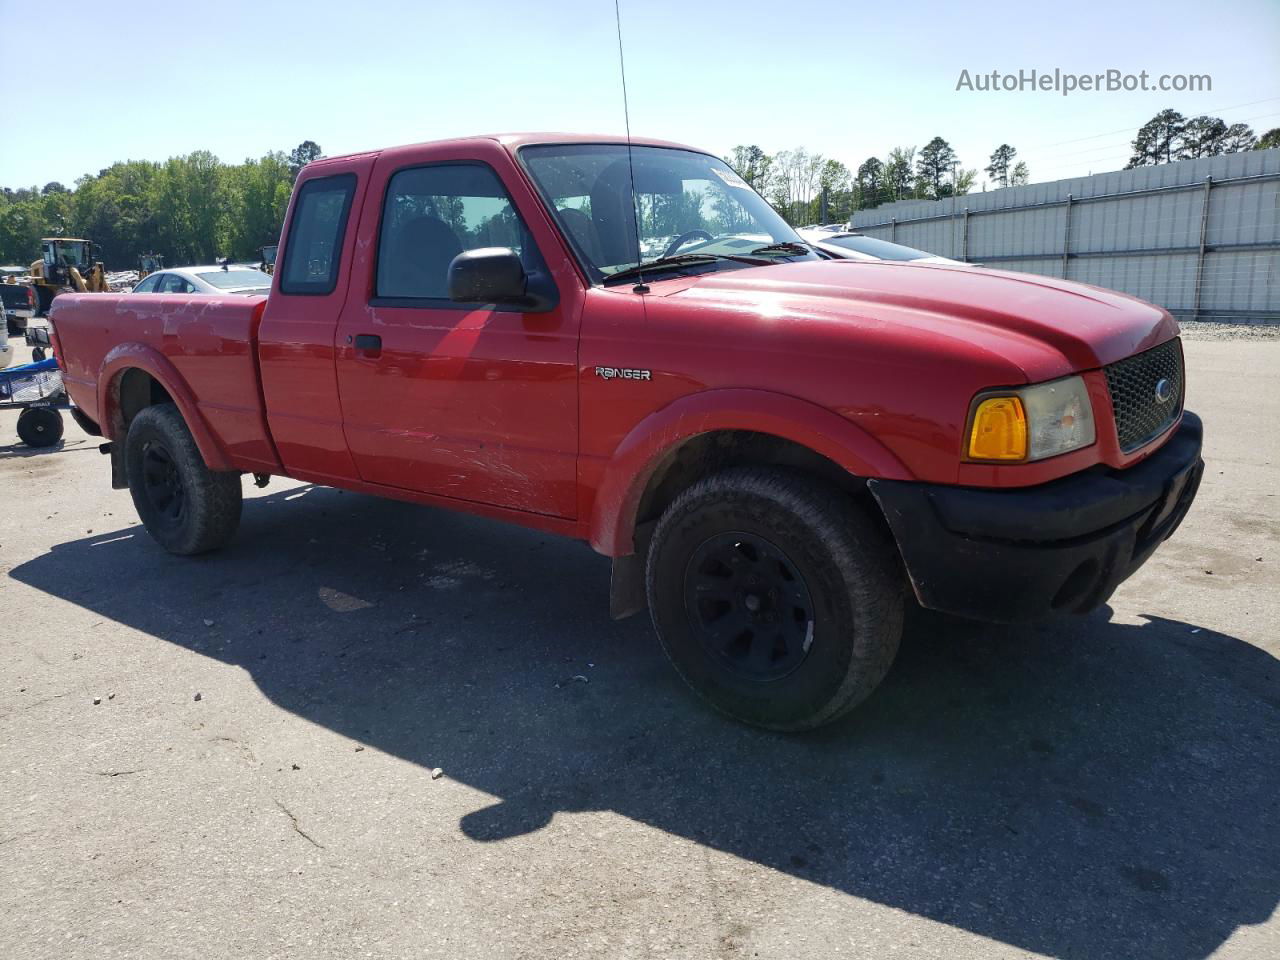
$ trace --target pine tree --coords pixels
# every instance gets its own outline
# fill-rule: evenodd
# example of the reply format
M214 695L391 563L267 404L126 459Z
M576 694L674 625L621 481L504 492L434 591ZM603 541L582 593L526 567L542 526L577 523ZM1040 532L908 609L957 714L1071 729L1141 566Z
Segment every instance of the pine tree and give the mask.
M1010 171L1017 152L1015 148L1007 144L1001 144L992 154L990 158L990 164L985 168L988 175L1002 187L1008 187Z

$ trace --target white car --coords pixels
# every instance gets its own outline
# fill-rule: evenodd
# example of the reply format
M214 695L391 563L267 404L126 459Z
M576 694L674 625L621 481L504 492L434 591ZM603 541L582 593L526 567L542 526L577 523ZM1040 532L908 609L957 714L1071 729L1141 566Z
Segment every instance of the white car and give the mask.
M133 287L132 293L175 293L180 294L243 295L266 294L270 291L272 280L271 276L255 268L232 265L216 265L169 268L150 274Z
M0 324L0 370L9 366L13 358L13 349L9 342L7 324Z
M847 231L834 231L826 228L810 229L806 228L797 231L803 239L836 258L847 259L893 261L970 266L976 266L881 239Z

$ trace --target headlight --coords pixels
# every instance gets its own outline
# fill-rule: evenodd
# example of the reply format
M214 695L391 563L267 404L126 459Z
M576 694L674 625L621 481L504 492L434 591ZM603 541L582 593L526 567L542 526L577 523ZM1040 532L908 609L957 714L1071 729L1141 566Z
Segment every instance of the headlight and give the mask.
M1054 456L1092 444L1095 439L1095 427L1091 405L1086 386L1080 377L1073 376L1059 380L987 395L974 408L969 433L968 454L971 459L997 461L1032 461Z

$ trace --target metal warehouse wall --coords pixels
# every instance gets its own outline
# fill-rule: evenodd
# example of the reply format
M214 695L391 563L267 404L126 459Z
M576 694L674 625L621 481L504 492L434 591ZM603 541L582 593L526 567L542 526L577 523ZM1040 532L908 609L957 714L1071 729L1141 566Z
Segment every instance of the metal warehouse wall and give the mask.
M954 258L1001 268L1070 279L1123 291L1164 306L1180 318L1280 324L1280 149L1268 149L992 191L937 201L903 201L856 213L852 225L857 231Z

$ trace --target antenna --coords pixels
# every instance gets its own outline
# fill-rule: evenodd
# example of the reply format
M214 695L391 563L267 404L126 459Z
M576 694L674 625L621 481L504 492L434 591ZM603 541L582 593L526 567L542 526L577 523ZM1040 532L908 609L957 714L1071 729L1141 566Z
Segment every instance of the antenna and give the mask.
M627 91L620 10L620 0L615 0L615 18L617 30L624 110L624 116L627 146L630 201L634 227L638 270L642 263L641 240L638 204L636 196L632 144L629 117L629 107ZM639 281L632 290L638 293L646 293L650 290L643 280L643 273L639 272Z

